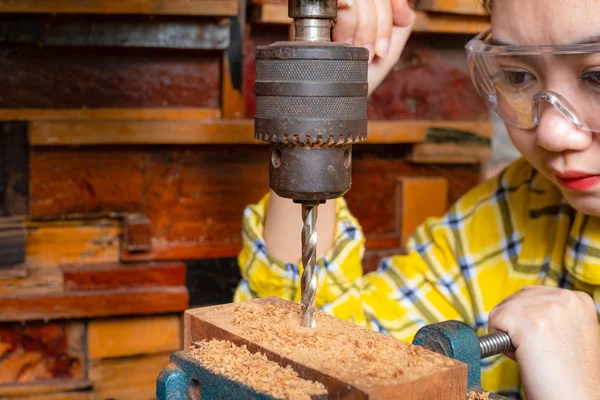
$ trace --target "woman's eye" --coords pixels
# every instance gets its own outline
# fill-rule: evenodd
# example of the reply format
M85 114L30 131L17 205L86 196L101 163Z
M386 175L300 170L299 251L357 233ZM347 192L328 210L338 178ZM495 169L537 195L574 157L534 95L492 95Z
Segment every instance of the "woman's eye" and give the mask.
M589 71L591 72L587 72L582 75L582 79L594 84L600 84L600 71Z
M503 76L506 81L510 84L514 86L520 86L528 83L533 80L533 76L527 72L521 71L503 71Z

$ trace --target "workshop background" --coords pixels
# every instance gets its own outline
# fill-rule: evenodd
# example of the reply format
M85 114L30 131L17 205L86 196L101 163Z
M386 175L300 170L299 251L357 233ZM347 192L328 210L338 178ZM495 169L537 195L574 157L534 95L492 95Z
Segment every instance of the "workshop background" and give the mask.
M242 210L268 192L269 146L253 139L255 46L288 39L290 29L286 2L278 0L86 0L0 0L0 398L33 400L154 399L156 377L182 343L181 313L190 307L229 302L240 277L235 258L241 246ZM492 121L469 80L464 54L465 41L488 26L477 0L420 0L414 32L400 61L369 101L369 139L353 148L353 187L345 197L353 214L360 220L367 237L366 272L374 269L381 257L401 252L410 232L429 215L440 215L460 196L483 179L491 160Z

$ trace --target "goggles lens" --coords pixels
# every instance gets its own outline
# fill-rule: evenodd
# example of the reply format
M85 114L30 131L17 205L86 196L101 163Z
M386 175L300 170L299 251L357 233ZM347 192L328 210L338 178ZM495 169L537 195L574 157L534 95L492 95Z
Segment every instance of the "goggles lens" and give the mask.
M600 132L600 46L594 46L583 52L580 46L575 47L572 52L564 49L554 52L545 47L543 51L518 51L518 47L514 46L508 50L504 50L505 46L494 47L479 42L479 47L484 50L474 51L468 47L467 56L473 82L480 95L491 109L495 111L507 124L523 129L530 129L536 127L541 116L546 110L555 109L579 127L591 131Z

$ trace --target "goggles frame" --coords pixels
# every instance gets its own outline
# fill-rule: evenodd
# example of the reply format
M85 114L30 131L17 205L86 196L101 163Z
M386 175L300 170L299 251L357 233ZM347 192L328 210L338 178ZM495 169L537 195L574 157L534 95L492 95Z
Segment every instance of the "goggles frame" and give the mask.
M465 48L467 55L519 55L564 54L577 54L596 53L600 52L600 43L563 44L561 45L499 45L486 42L491 36L491 30L490 28L478 34L466 43Z
M476 60L478 56L519 56L552 54L553 55L582 54L600 53L600 43L565 44L561 45L500 45L486 42L491 37L491 29L487 29L468 41L465 47L470 75L476 90L491 110L507 124L523 129L533 129L539 125L540 105L544 101L556 108L567 119L580 128L590 132L600 132L600 128L592 129L581 119L576 110L565 98L558 93L550 90L539 91L532 99L532 125L523 126L515 121L506 120L498 111L498 105L495 99L490 98L490 94L482 91L475 79Z

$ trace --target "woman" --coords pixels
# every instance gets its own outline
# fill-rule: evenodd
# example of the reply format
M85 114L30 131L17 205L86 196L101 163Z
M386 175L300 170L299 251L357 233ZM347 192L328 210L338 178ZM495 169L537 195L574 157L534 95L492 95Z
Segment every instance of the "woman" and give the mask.
M474 83L487 105L505 122L510 138L522 156L498 176L479 185L460 199L443 218L427 220L416 232L408 245L408 254L384 260L377 272L363 276L360 266L364 240L358 224L341 199L320 207L319 226L318 308L409 342L420 326L448 319L463 320L481 332L499 330L509 333L517 352L489 360L483 371L483 387L517 398L521 389L529 399L600 399L600 338L596 308L600 300L600 141L595 133L600 131L600 25L594 22L600 11L599 0L497 0L485 4L491 12L491 32L481 34L467 45L467 55ZM248 209L244 218L244 247L238 258L243 278L236 293L235 301L256 297L275 296L298 300L299 272L294 264L300 257L300 218L290 219L289 214L300 213L297 206L272 194ZM358 0L350 8L344 3L334 38L372 49L371 87L378 85L399 56L414 18L404 1Z

